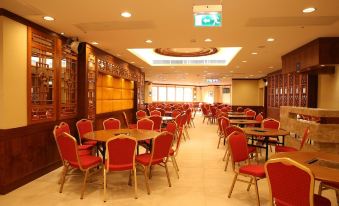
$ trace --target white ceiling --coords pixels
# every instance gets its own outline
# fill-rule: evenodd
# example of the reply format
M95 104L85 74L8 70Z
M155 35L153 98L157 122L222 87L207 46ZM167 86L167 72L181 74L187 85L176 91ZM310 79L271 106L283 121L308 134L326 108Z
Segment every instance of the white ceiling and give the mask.
M98 47L129 62L133 61L135 65L142 68L146 74L146 80L159 83L164 83L198 85L207 84L203 78L220 78L223 84L230 84L230 78L258 78L264 76L268 73L281 68L281 56L298 47L316 38L321 37L339 36L339 0L243 0L229 1L212 0L208 1L196 0L144 0L140 1L128 0L119 1L105 0L96 1L82 0L60 0L56 1L36 0L0 0L0 6L56 32L65 32L65 36L76 36L82 41L90 42L95 41L99 43ZM166 48L164 47L177 48L204 47L244 47L228 66L218 67L152 67L126 50L130 48ZM219 4L221 1L223 6L223 20L221 28L194 28L193 23L192 6L202 4ZM307 7L316 7L316 12L309 14L303 14L301 10ZM126 19L119 15L124 11L132 12L132 18ZM53 16L56 20L48 23L41 18L45 15ZM271 36L277 40L271 43L265 40ZM144 43L148 39L154 40L152 44ZM203 41L210 37L213 41L209 43ZM251 52L258 52L258 55L252 55Z

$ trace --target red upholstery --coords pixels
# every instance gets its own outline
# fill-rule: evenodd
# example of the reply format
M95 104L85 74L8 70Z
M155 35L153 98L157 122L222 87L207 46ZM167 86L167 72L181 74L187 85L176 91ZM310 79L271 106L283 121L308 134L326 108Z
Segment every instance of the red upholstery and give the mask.
M68 124L64 122L61 122L59 125L55 126L54 131L53 129L54 138L55 138L61 135L65 132L65 133L70 134L70 129ZM90 155L91 153L91 149L94 147L91 145L77 145L78 153L81 156L86 155Z
M173 134L167 132L163 132L158 136L154 139L152 154L147 153L145 154L137 155L136 157L136 161L141 164L146 166L148 165L152 165L162 163L164 158L168 157L169 152L172 144L173 138Z
M246 165L239 168L239 172L245 174L246 174L257 177L264 178L265 176L265 170L263 165L253 165L249 164L251 165Z
M153 121L154 125L153 126L153 130L158 131L160 132L161 130L162 121L162 117L160 116L151 116L149 119Z
M154 110L150 112L150 116L162 116L160 111L156 110Z
M183 128L179 128L179 132L175 147L174 149L171 148L170 151L169 156L170 156L174 155L175 151L177 153L179 149L181 142L181 140L183 132ZM171 151L173 150L173 152Z
M128 128L131 129L137 129L137 124L129 124Z
M243 110L245 113L250 110L252 109L249 108L247 108Z
M228 136L235 131L240 132L238 133L243 133L243 131L240 127L233 125L231 126L227 126L229 127L224 128L224 133L226 137Z
M314 187L314 178L311 172L308 168L304 167L300 167L298 163L286 158L271 160L266 163L266 172L271 188L272 196L276 203L276 205L290 205L307 206L311 205L310 200L313 195L313 189L315 189L310 186ZM323 199L315 196L314 197L318 200L314 201L322 204L319 205L328 205L326 200L321 200Z
M120 120L114 118L110 118L103 121L103 126L105 130L116 129L120 129L121 125Z
M74 163L76 164L70 162L71 165L76 168L79 168L81 164L82 169L87 169L91 167L93 167L97 165L101 164L102 160L100 157L87 155L88 156L81 156L79 157L80 165L78 163Z
M247 160L249 152L248 151L247 140L243 132L239 133L241 132L234 131L233 133L228 136L228 140L230 148L229 147L233 162L239 162Z
M260 122L264 121L262 120L264 119L262 114L260 113L256 116L255 120Z
M146 115L147 115L145 111L141 110L140 110L136 112L136 115L137 119L141 119L146 117Z
M92 121L87 119L80 119L76 124L80 141L82 144L95 146L97 143L97 141L88 141L82 139L84 139L83 135L89 132L93 132L93 128Z
M165 109L161 109L157 110L160 111L160 116L165 116L166 113Z
M105 164L105 169L115 171L120 170L118 171L125 170L129 170L133 169L134 165L134 161L137 142L134 139L128 138L127 139L125 135L119 135L107 141L106 146L107 152L107 156L108 158Z
M187 117L186 113L182 113L180 116L181 120L179 124L178 125L179 128L183 127L187 122Z
M152 130L153 130L154 122L152 120L145 118L143 119L141 119L137 121L137 129Z
M241 107L237 107L237 112L243 112L243 108Z
M173 118L175 118L182 113L178 110L173 110L172 115Z
M253 120L256 115L256 112L252 110L249 110L244 113L248 116L253 117Z
M262 128L273 129L280 129L280 122L274 119L268 118L267 118L263 120L262 123Z
M331 204L330 200L326 198L316 194L314 194L314 206L331 206Z
M177 126L176 122L172 121L173 122L168 122L166 126L167 127L162 130L165 131L169 132L173 134L175 134L176 130L177 130Z

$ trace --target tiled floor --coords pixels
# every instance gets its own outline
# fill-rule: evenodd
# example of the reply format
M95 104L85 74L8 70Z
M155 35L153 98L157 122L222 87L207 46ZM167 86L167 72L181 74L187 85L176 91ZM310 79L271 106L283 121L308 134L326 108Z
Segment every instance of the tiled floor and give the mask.
M256 205L256 198L254 188L247 192L245 183L237 182L231 198L227 198L228 193L233 176L233 173L230 168L225 173L224 168L225 162L222 161L225 150L224 146L216 149L217 144L216 125L210 125L202 124L202 120L198 115L195 120L196 128L192 128L189 132L192 139L182 143L177 159L180 170L180 179L177 179L171 164L169 165L172 187L168 187L164 168L160 167L155 167L153 171L153 176L150 182L151 191L151 195L147 195L142 173L138 171L138 199L134 199L134 188L127 185L128 177L128 173L110 173L108 177L109 182L108 186L107 203L103 203L102 172L94 177L91 184L88 184L84 199L80 200L80 193L82 177L71 177L65 184L63 194L58 192L59 185L57 183L60 171L60 168L6 195L0 196L0 206L25 205L25 206L46 205L50 206L67 205L78 206L103 205L160 205L164 206L169 205L191 205L198 206L211 205L216 206ZM260 200L262 205L269 205L268 186L266 180L260 180L259 184ZM335 199L335 195L333 191L325 191L323 195L331 199L332 205L336 206Z

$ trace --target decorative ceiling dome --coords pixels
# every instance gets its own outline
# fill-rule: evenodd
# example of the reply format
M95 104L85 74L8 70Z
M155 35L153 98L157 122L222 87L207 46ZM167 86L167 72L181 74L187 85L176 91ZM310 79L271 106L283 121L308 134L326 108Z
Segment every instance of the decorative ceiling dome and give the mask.
M218 49L216 48L156 48L154 51L159 54L162 55L176 57L193 57L206 56L214 54L218 52Z

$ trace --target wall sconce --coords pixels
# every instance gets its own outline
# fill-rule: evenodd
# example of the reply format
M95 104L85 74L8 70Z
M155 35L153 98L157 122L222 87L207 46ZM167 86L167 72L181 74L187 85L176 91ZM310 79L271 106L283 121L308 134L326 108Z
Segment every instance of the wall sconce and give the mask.
M152 91L150 89L149 93L149 97L153 96L152 95Z

